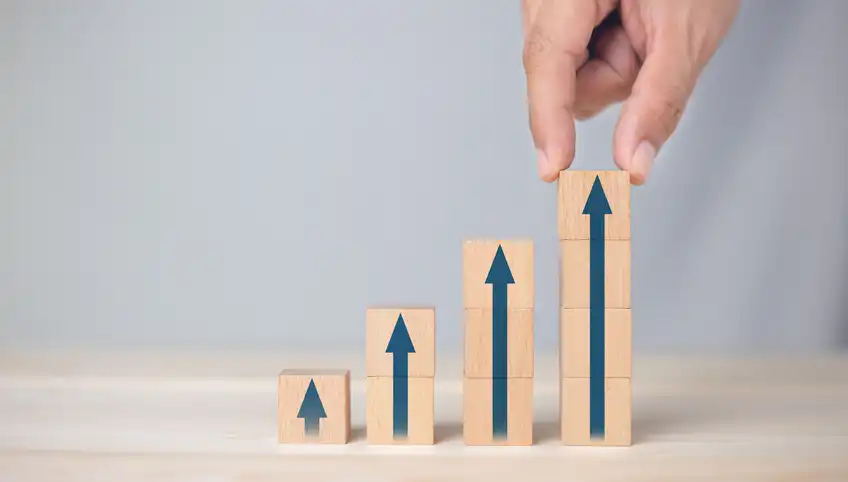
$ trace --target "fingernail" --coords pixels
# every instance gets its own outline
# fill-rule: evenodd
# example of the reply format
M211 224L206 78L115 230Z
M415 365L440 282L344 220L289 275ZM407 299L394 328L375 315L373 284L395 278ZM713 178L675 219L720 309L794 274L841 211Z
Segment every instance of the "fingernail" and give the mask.
M634 153L630 167L631 180L635 184L642 184L647 180L653 165L656 154L656 149L649 141L642 141L637 147Z

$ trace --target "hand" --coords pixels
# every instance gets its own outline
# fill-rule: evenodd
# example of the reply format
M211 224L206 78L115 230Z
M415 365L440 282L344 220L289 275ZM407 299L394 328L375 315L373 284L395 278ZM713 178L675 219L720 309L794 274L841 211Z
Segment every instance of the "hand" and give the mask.
M627 171L633 184L643 184L648 177L657 152L676 129L698 77L728 31L738 10L739 0L556 0L523 0L525 42L523 60L527 78L530 122L534 143L539 152L539 176L548 183L556 180L560 171L568 168L573 161L575 141L575 121L590 118L614 103L624 101L613 139L614 160L620 169Z

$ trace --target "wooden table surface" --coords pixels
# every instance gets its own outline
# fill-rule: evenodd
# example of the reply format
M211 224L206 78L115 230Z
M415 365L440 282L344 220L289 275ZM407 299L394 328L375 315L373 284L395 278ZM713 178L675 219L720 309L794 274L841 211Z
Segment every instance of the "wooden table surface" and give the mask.
M537 356L534 386L536 443L531 447L465 447L461 438L461 359L440 354L436 382L437 445L422 447L369 446L364 440L364 359L359 355L155 352L107 352L4 349L0 355L0 480L25 481L171 480L176 481L411 481L548 481L677 480L702 477L711 480L848 481L848 356L779 358L649 357L634 360L633 399L633 447L562 447L558 439L556 354ZM354 440L345 446L282 446L276 443L276 373L285 367L352 368L352 412Z

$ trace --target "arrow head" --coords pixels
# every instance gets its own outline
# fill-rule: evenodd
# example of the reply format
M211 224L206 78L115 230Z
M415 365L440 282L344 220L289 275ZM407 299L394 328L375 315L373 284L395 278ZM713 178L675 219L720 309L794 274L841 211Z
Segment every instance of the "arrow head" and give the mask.
M499 245L485 282L487 284L514 284L515 282L507 261L503 251L502 246Z
M585 205L582 214L587 215L605 215L612 214L611 208L600 181L599 176L596 177Z
M386 349L386 353L392 353L396 354L401 353L415 353L415 349L402 316L400 313L391 336Z
M318 419L327 417L324 407L314 383L314 379L310 379L310 382L300 408L297 415L297 418L308 419Z

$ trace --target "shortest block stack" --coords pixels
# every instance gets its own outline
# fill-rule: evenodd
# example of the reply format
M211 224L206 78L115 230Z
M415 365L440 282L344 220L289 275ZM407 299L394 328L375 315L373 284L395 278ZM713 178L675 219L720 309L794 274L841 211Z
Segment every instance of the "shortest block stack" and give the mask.
M278 380L278 439L280 443L309 443L346 444L350 438L350 374L348 370L285 370L280 373Z
M371 308L366 311L366 367L367 441L372 444L403 444L430 445L434 443L434 387L435 365L435 308Z
M464 329L464 440L467 445L529 445L533 444L534 299L533 244L528 240L467 240L463 246L463 298L465 310Z
M630 185L628 173L620 171L562 171L558 183L558 227L560 243L560 366L561 376L560 399L561 437L565 445L595 445L618 446L631 444L631 366L632 320L630 298Z

